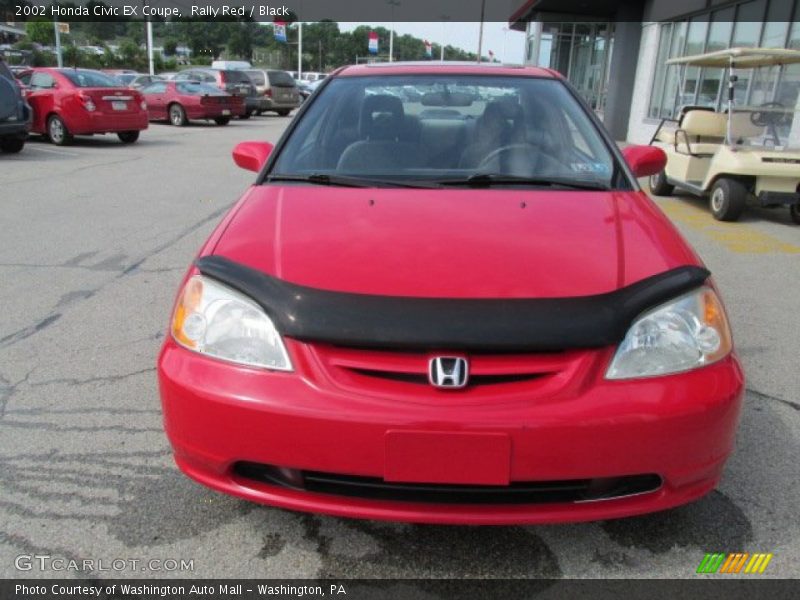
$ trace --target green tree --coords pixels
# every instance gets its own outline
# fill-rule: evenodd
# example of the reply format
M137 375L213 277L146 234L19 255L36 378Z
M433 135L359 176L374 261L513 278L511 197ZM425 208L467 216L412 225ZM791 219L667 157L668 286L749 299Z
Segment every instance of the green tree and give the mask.
M164 40L163 45L164 54L167 56L175 56L177 52L178 40L175 38L168 38Z
M55 35L53 22L45 21L32 20L27 22L25 26L26 28L27 39L32 42L51 46L55 44Z

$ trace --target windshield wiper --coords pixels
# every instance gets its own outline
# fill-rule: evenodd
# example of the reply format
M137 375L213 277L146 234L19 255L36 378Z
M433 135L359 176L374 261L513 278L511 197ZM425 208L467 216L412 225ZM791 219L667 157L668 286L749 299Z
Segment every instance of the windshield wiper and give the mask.
M392 187L415 188L440 188L440 183L406 181L376 178L366 178L350 176L334 175L318 173L313 173L308 175L274 175L267 177L266 182L278 182L282 181L291 182L303 182L322 185L361 188L374 187Z
M578 181L547 177L531 177L492 173L476 173L462 179L446 179L438 181L442 186L452 186L489 187L495 185L526 185L556 187L585 190L609 190L610 186L598 182Z

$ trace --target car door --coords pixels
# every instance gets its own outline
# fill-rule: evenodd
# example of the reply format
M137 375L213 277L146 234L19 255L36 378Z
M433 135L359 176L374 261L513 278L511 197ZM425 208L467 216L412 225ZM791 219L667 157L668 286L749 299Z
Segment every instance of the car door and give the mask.
M144 87L141 91L145 98L147 103L149 116L150 120L161 120L167 118L167 112L166 108L167 104L168 86L167 82L156 82Z
M56 82L52 75L46 72L34 71L31 75L28 86L27 100L33 111L33 125L32 130L37 133L44 133L46 130L46 119L48 115L56 110Z

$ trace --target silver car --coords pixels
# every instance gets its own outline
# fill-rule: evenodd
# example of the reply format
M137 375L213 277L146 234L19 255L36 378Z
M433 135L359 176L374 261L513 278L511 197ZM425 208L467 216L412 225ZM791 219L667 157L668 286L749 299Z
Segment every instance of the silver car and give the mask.
M273 111L282 116L287 115L301 104L301 97L295 81L287 71L267 69L264 70L253 69L245 71L255 86L259 94L263 99L263 109L258 110L256 114L269 111Z

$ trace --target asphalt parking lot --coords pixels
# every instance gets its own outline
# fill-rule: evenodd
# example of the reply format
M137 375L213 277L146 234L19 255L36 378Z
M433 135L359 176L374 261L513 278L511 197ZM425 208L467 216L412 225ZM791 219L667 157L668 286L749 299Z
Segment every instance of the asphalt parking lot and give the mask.
M658 201L703 257L724 294L749 382L736 451L719 490L690 506L649 516L600 523L533 527L440 527L374 523L300 514L259 506L211 492L182 476L174 465L162 428L154 365L179 279L206 236L254 177L234 166L229 154L236 142L254 139L276 141L290 119L268 115L220 127L199 124L180 129L154 123L137 144L123 147L113 136L79 139L74 146L58 148L36 139L19 155L0 155L0 519L0 577L63 577L81 573L15 569L15 556L41 554L70 559L192 559L193 572L88 572L83 575L143 577L692 577L705 552L771 552L775 555L764 577L800 576L800 526L796 501L800 494L800 329L797 306L800 299L800 227L791 224L787 211L750 212L736 225L714 222L701 202L685 197Z

